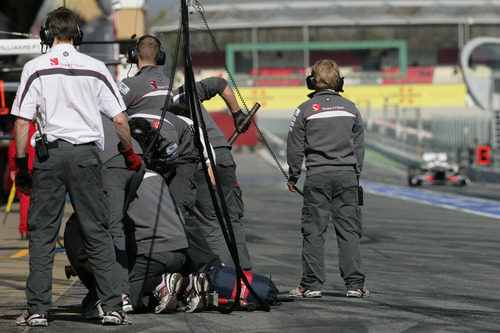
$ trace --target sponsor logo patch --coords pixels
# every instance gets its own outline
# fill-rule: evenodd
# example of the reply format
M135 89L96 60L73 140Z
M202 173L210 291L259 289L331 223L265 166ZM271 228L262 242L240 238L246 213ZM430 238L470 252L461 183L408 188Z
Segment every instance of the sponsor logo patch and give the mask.
M152 125L154 128L158 128L159 126L159 121L154 121Z
M321 108L320 104L316 103L312 105L313 111L317 111L321 110Z
M120 92L122 95L126 95L130 90L130 89L125 83L121 82L120 82L118 86L118 88Z
M150 84L153 89L158 89L158 87L156 81L151 81Z
M58 62L58 58L51 58L50 60L50 64L52 65L56 65L60 64Z

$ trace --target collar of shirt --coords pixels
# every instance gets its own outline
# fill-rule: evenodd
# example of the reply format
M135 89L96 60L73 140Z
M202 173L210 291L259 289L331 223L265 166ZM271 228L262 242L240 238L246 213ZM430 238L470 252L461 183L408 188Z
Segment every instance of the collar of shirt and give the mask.
M158 67L156 66L148 65L143 67L134 75L137 76L144 72L149 71L155 70Z
M338 95L340 94L333 89L320 89L322 90L317 90L309 94L308 95L309 98L311 98L317 95L333 94Z
M48 53L56 52L60 52L66 50L70 50L74 51L75 49L74 45L67 43L63 43L65 44L59 44L55 45L49 49Z

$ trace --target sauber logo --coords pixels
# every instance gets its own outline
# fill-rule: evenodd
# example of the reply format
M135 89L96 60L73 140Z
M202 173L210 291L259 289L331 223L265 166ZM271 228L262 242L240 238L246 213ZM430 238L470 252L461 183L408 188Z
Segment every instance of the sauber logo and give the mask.
M313 111L317 111L321 110L321 108L320 104L316 104L318 103L312 105Z
M58 58L51 58L50 60L50 64L52 65L56 65L60 64L58 62Z
M155 121L152 126L155 128L158 128L159 126L159 121Z
M151 81L150 84L153 89L157 89L158 87L156 81Z

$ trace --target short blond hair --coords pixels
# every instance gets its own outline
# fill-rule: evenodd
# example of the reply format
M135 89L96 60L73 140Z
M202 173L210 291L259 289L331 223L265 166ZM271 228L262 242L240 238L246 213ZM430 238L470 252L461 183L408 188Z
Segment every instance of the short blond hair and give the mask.
M146 61L156 62L157 60L158 54L160 50L160 46L159 41L155 38L149 35L145 35L138 40L137 45L137 50L138 56L141 60Z
M316 82L315 87L317 89L337 89L339 86L341 78L339 66L337 65L335 61L328 59L323 59L317 61L311 68L311 73L314 77Z

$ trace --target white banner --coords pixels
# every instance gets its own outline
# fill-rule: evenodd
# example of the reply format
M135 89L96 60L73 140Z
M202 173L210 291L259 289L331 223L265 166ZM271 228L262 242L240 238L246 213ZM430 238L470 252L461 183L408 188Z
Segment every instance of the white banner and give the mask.
M30 54L41 54L40 39L0 39L0 55L9 55Z

